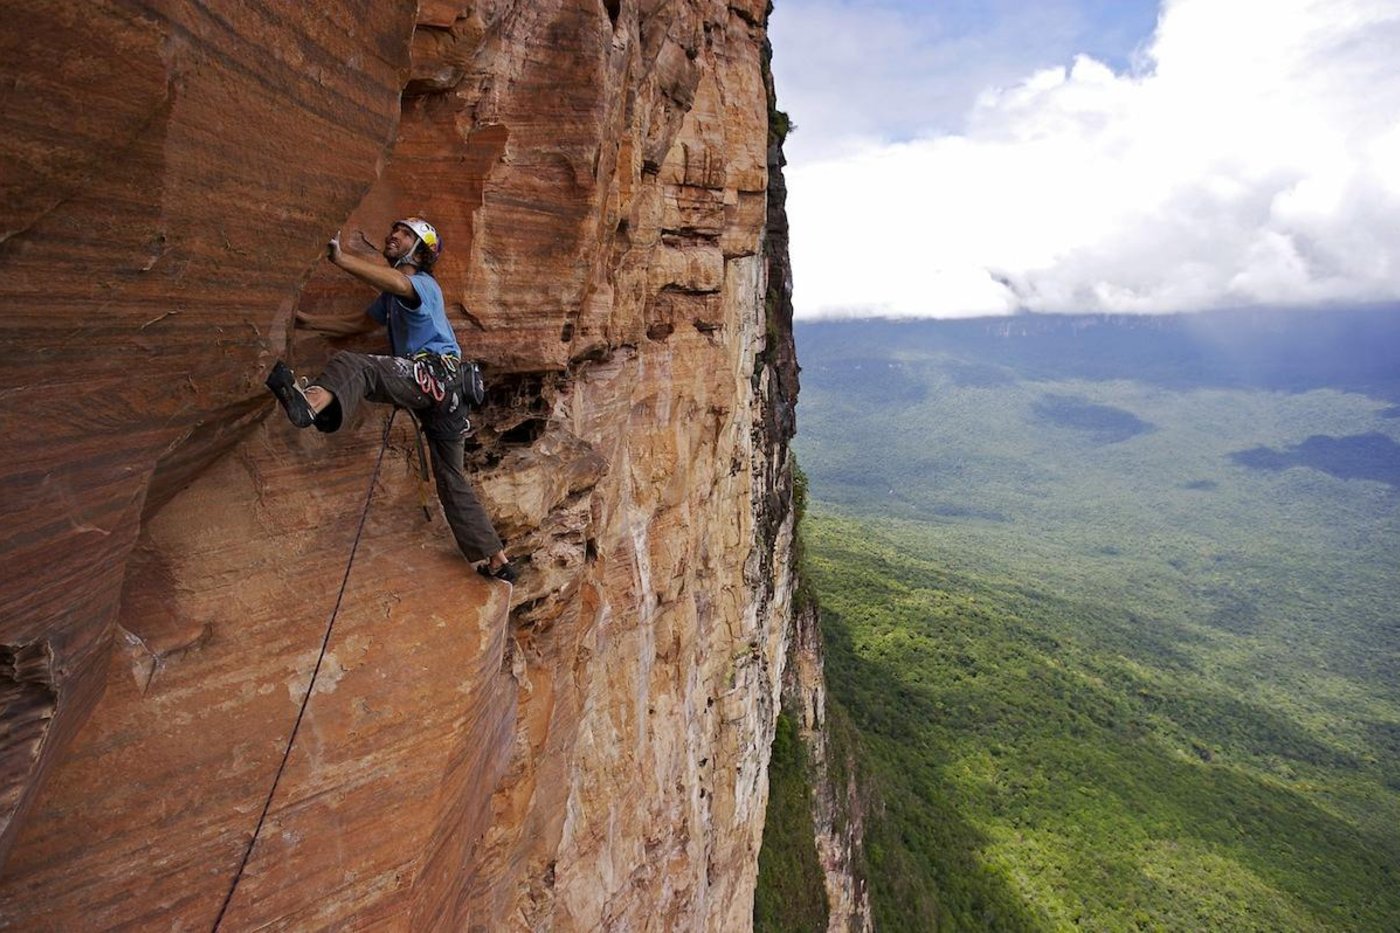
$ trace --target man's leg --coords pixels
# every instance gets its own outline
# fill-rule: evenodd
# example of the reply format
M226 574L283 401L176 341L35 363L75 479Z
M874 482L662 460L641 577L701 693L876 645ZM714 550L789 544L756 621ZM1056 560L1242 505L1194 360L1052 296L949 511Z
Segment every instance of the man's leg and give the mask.
M305 392L306 399L316 414L315 425L320 431L333 432L353 416L361 400L394 404L410 409L421 409L431 405L432 399L421 390L414 376L412 361L396 357L339 352L331 358L321 376Z
M426 431L431 450L432 465L439 497L448 523L461 552L470 562L489 560L492 570L506 564L502 543L464 472L463 459L463 443L460 438L450 439L436 438Z

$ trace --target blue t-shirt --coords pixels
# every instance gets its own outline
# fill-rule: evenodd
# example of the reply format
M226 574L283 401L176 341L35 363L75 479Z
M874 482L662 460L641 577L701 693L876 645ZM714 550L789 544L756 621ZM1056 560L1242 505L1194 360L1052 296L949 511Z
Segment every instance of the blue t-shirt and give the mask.
M367 308L367 314L379 323L387 325L394 355L409 358L421 351L428 350L441 355L461 355L461 350L445 314L443 296L439 285L429 274L418 273L409 277L418 298L417 307L410 307L406 299L384 292Z

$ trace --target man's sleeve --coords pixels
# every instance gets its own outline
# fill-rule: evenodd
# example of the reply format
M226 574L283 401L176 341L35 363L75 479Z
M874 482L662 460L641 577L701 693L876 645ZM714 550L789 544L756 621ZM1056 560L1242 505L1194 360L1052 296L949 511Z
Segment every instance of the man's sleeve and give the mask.
M414 295L409 298L399 298L400 303L407 309L411 311L426 311L425 301L430 302L429 290L434 287L431 277L416 273L408 278L414 289Z
M378 323L382 325L387 324L386 303L386 297L381 293L366 309L366 314Z

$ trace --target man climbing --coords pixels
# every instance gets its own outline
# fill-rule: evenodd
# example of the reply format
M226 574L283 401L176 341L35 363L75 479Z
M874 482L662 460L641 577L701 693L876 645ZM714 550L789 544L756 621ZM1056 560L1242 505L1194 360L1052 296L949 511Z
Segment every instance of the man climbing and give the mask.
M464 434L468 428L466 392L460 347L445 314L441 290L431 271L441 253L441 241L434 226L419 218L411 217L394 223L385 239L382 254L389 266L343 252L337 235L327 243L327 260L382 292L365 313L387 329L393 356L336 352L319 378L307 386L299 385L291 370L279 361L265 381L294 425L332 433L353 415L361 400L393 404L410 410L419 419L428 438L438 494L458 547L483 575L513 583L516 575L499 539L464 473Z

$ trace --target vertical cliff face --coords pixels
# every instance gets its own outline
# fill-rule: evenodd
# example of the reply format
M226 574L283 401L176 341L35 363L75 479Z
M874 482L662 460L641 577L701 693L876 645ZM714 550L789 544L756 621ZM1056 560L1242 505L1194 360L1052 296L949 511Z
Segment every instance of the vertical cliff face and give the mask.
M15 164L0 239L6 437L20 454L0 467L6 505L0 800L8 858L0 875L0 925L202 925L319 927L381 923L404 928L742 928L748 920L790 607L790 476L787 446L797 380L787 317L769 300L776 241L767 206L770 152L762 0L487 0L395 5L348 2L306 11L176 2L102 5L82 17L43 2L4 28L14 119L0 150ZM337 348L376 348L379 337L335 338L333 322L365 305L369 293L316 261L326 235L379 240L390 221L411 212L431 218L447 242L438 278L463 345L486 364L490 394L468 452L485 502L523 573L513 591L470 574L436 514L424 522L409 423L373 410L335 436L296 432L270 412L260 379L277 356L313 371ZM37 62L17 48L41 33L49 54Z
M9 454L0 465L4 515L0 538L6 568L0 642L0 698L7 722L0 758L0 856L14 840L13 818L32 806L33 792L92 707L105 681L126 564L146 515L233 442L264 407L256 392L260 364L285 339L297 285L321 235L360 200L394 137L399 87L406 76L412 12L398 7L344 1L272 22L255 9L212 10L185 3L68 5L42 2L6 10L1 28L5 133L0 133L4 197L0 199L0 394L0 424Z
M848 751L834 743L827 715L824 652L820 626L820 609L810 602L794 611L793 632L783 678L783 705L794 717L805 751L805 762L811 797L811 810L816 858L822 870L830 933L873 930L873 919L863 866L863 829L867 805L855 781L855 762Z
M802 593L793 592L789 606L789 636L781 687L781 704L794 718L805 753L799 756L810 801L811 826L816 857L822 873L824 891L807 893L809 898L824 898L829 931L868 931L873 928L868 893L861 873L864 807L856 788L853 761L832 752L826 712L826 692L820 608L802 580L796 525L805 502L805 489L796 489L790 472L784 476L784 500L793 508L793 528L784 532L795 547L786 575ZM766 432L773 438L790 438L795 431L794 407L798 393L795 343L790 339L793 318L791 266L789 262L783 144L791 125L787 114L779 110L770 68L764 69L769 116L768 182L765 254L768 268L765 303L771 343L765 350L772 360L777 391L764 412Z

